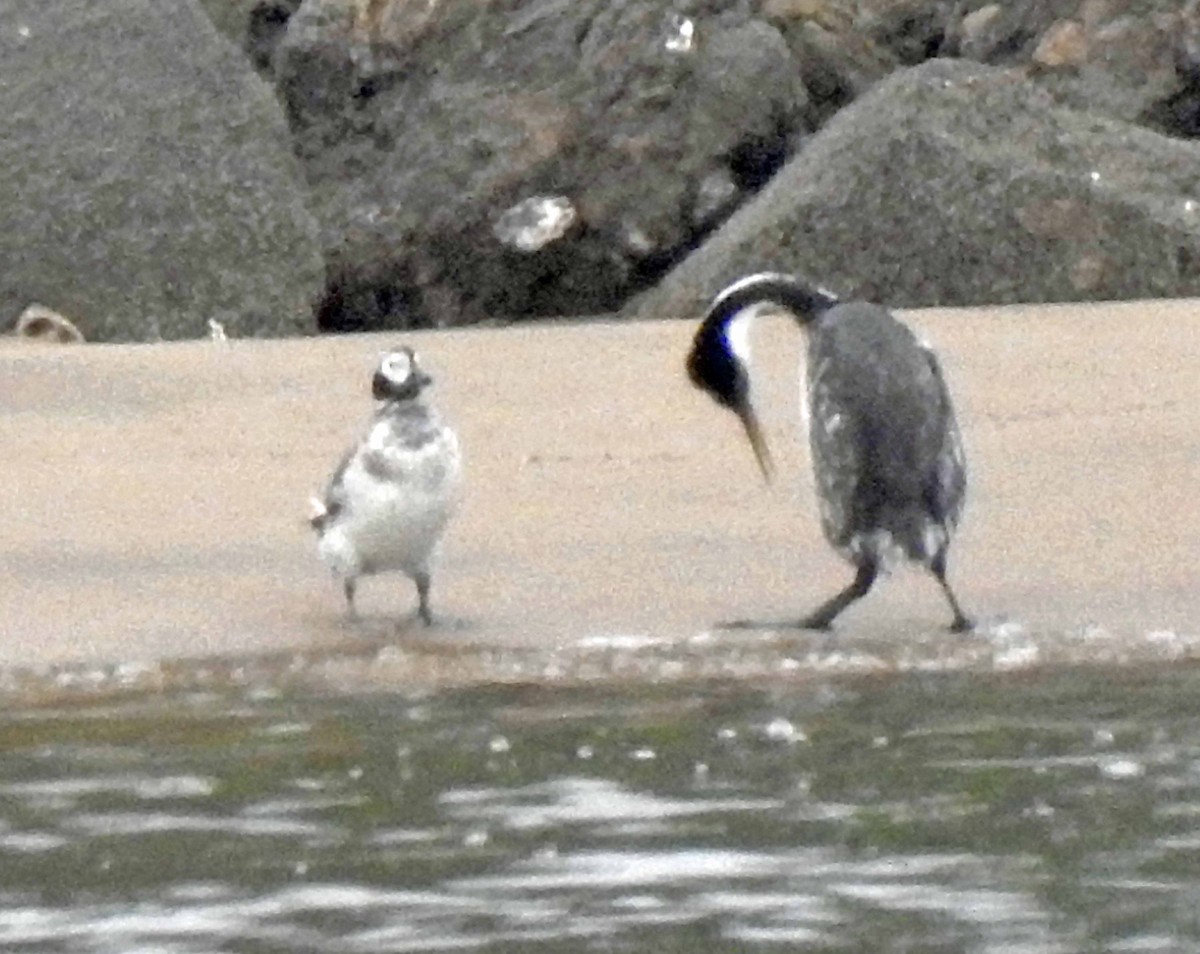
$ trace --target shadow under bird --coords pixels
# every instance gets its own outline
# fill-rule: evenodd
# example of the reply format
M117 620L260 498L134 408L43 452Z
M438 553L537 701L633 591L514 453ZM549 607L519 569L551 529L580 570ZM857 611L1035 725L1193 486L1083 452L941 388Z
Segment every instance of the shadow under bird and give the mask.
M440 539L457 503L462 464L457 437L425 400L425 392L433 379L421 369L416 354L406 346L384 354L372 378L372 392L377 405L363 438L346 453L330 480L323 499L313 498L310 523L318 535L318 554L343 582L348 611L354 619L356 586L359 577L394 571L404 573L416 583L419 617L427 626L433 622L430 606L431 571Z
M771 457L750 398L749 326L758 314L785 312L807 333L807 401L810 445L823 532L830 544L857 569L853 582L792 626L825 630L844 609L869 591L879 574L901 558L926 566L939 583L953 614L952 631L964 631L972 627L947 580L947 553L962 511L966 487L966 469L960 434L942 369L936 355L884 307L861 301L841 302L832 295L786 274L760 273L736 281L716 295L697 333L686 364L690 380L739 417L766 480L772 479Z

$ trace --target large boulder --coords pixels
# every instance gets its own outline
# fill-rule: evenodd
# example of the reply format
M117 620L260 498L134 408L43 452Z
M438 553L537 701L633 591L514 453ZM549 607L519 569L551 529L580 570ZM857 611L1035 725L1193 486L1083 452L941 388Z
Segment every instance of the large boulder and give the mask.
M945 50L992 65L1026 65L1030 81L1053 94L1061 104L1133 122L1145 120L1180 88L1179 56L1186 38L1194 31L1193 17L1180 9L1178 0L1127 0L1121 3L1098 0L1019 0L1009 3L985 3L951 23Z
M1200 12L1196 0L992 0L761 0L763 13L778 24L798 56L818 114L827 117L892 70L936 57L962 57L991 65L1024 66L1029 82L1054 94L1061 103L1116 118L1152 125L1174 133L1195 134L1197 109L1196 52L1200 47Z
M481 318L600 311L615 308L687 250L781 165L807 129L807 95L794 58L780 32L741 3L702 4L686 15L674 0L445 0L437 5L407 0L307 0L289 20L286 35L273 53L277 81L311 185L331 276L321 320L329 328L456 324Z
M15 0L6 5L0 40L0 162L7 186L0 198L0 324L9 325L33 301L70 316L88 340L151 340L206 335L210 318L221 322L229 335L278 335L312 331L315 305L324 284L324 268L283 115L273 94L191 0L169 4L132 0L77 5Z
M1173 139L1130 124L1060 107L1048 94L1025 83L1021 73L952 60L935 60L894 74L832 119L761 193L629 310L645 317L694 315L717 289L737 274L763 269L797 270L841 293L907 306L1134 298L1200 294L1200 145Z

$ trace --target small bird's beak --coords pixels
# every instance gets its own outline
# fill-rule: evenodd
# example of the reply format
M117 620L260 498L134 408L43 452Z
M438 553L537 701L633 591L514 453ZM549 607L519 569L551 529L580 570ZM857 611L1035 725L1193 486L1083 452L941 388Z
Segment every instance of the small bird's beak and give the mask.
M771 483L773 475L773 462L766 441L754 410L751 404L747 403L735 409L744 429L766 482Z
M310 498L309 505L309 511L307 521L313 529L320 533L328 515L328 509L325 504L321 499L314 495Z

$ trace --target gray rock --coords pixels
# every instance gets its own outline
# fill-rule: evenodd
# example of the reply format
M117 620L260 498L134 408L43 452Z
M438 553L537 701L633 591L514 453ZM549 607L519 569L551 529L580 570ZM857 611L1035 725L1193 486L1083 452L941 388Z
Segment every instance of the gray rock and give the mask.
M275 50L285 35L289 18L300 8L301 0L197 0L219 32L245 51L256 69L266 76L273 75Z
M953 23L964 5L960 0L857 0L854 29L890 50L901 65L914 65L946 52L945 45Z
M1030 67L1030 81L1054 94L1063 104L1130 121L1151 121L1170 129L1172 110L1187 79L1177 66L1197 45L1196 2L1175 0L1004 0L1003 4L986 0L761 0L764 13L783 30L799 60L819 118L824 119L896 68L939 56L958 56L988 64ZM1195 90L1187 90L1185 112L1196 100Z
M252 9L260 0L197 0L198 4L219 32L236 45L242 45L248 30L248 23Z
M0 324L7 326L33 300L72 316L88 340L148 340L206 336L209 318L219 320L233 336L293 334L314 329L313 306L323 286L323 265L277 100L191 0L167 5L141 0L116 0L82 6L15 0L7 4L0 32L0 161L7 185L0 209Z
M1163 103L1177 92L1182 79L1177 68L1180 49L1189 33L1188 20L1177 0L1017 0L1005 4L989 3L965 12L950 23L945 50L988 64L1029 66L1029 81L1051 93L1064 105L1134 122L1161 111Z
M723 174L743 196L758 187L780 164L805 130L806 94L788 45L775 27L750 15L744 4L658 0L527 0L501 5L454 0L432 5L395 0L367 5L347 0L308 0L290 20L286 37L275 52L276 74L313 192L331 276L331 292L321 318L331 328L456 324L484 317L590 312L615 308L735 206L737 197L712 198ZM526 252L501 239L508 211L540 196L558 196L577 212L568 237Z
M1194 295L1200 292L1200 145L1174 140L1132 125L1060 107L1048 94L1030 87L1019 73L954 60L936 60L895 74L837 115L779 175L655 288L627 310L640 316L676 317L697 314L709 296L736 275L764 269L796 270L839 292L908 307Z
M899 66L893 54L866 36L850 30L839 32L831 31L812 21L803 21L784 31L801 64L801 75L812 96L812 108L818 123L822 123Z
M819 118L823 120L896 68L939 56L958 56L987 64L1029 67L1029 81L1054 94L1063 104L1130 121L1151 122L1169 131L1195 133L1190 119L1197 99L1196 82L1180 69L1180 61L1195 63L1200 41L1195 0L1007 0L1003 4L986 0L761 0L764 13L783 30L797 56ZM1181 122L1173 120L1180 111L1190 114Z

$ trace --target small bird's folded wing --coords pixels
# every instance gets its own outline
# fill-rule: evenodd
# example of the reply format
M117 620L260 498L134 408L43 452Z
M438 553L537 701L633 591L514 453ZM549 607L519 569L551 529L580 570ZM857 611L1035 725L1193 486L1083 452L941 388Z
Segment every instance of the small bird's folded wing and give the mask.
M316 496L310 498L309 521L314 530L322 534L328 524L336 519L345 508L348 502L344 484L344 476L354 456L352 449L343 457L329 482L323 499Z

